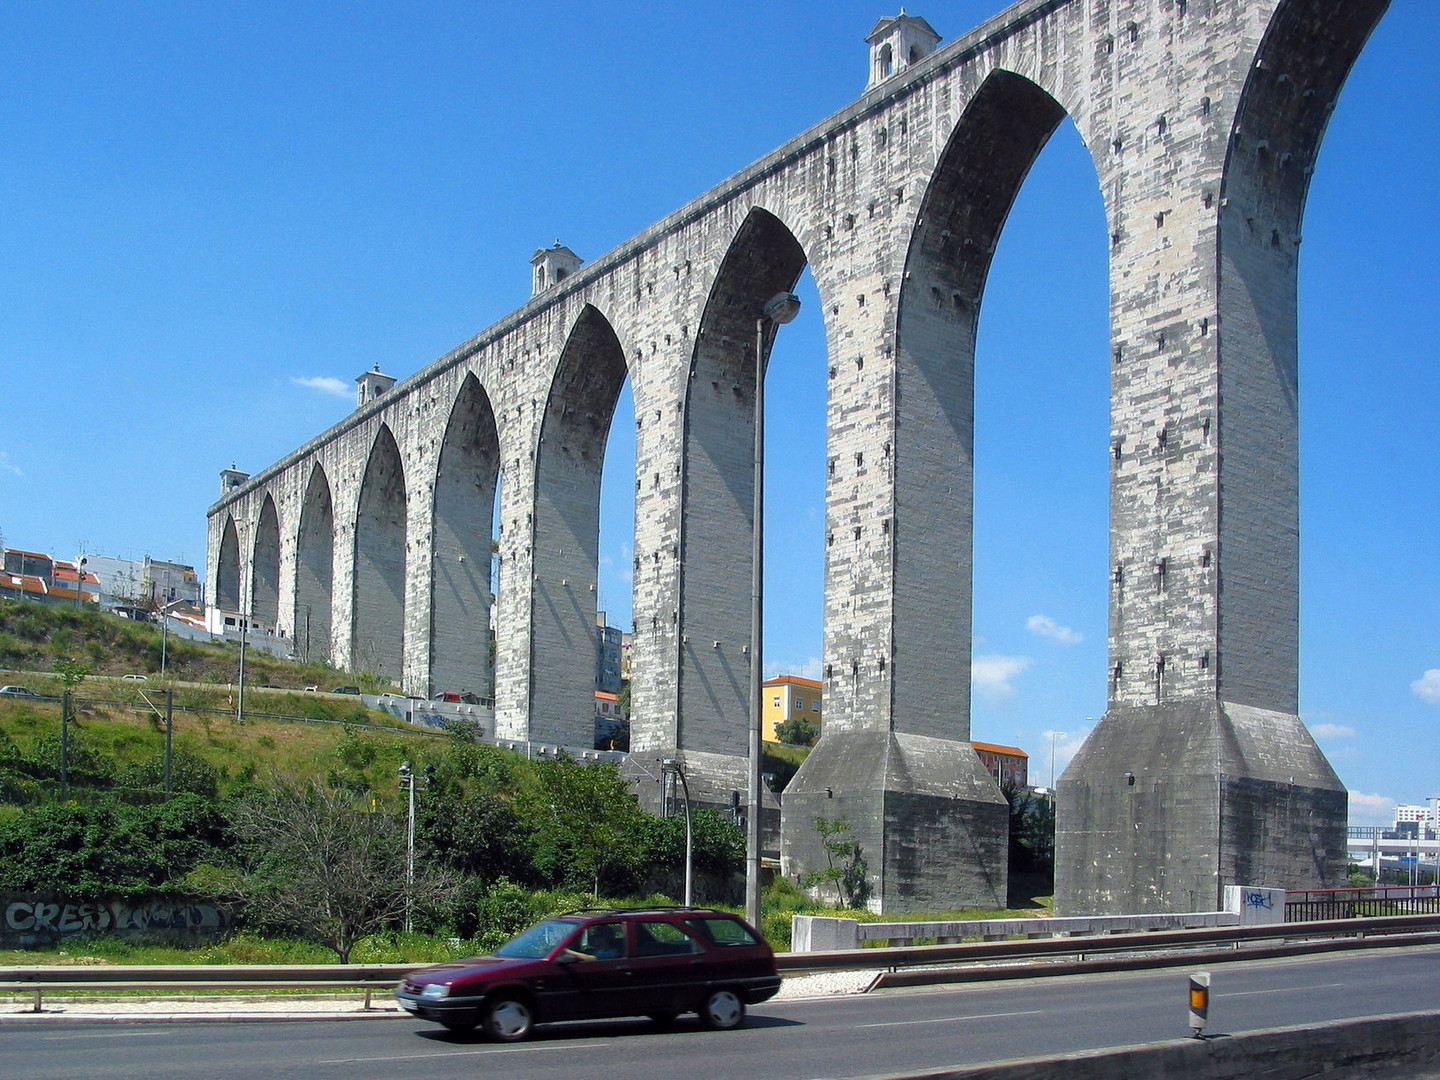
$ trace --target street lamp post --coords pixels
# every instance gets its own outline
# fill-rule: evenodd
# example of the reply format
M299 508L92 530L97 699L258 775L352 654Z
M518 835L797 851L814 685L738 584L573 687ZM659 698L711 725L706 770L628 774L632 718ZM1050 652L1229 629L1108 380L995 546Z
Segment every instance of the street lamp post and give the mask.
M166 674L167 664L168 622L168 612L186 601L176 600L168 604L162 605L159 612L162 630L162 655L160 673L162 677Z
M254 607L247 589L245 589L243 579L239 582L242 594L238 597L239 603L240 639L237 690L237 723L244 723L245 661L248 632L249 613ZM243 521L244 539L245 550L250 550L249 520L247 516ZM254 562L253 551L250 551L251 587L253 589Z
M1055 788L1055 773L1056 741L1058 737L1068 737L1068 733L1064 732L1058 732L1051 730L1050 780L1049 785L1051 791L1053 792Z
M412 928L412 904L414 873L415 801L415 779L409 761L403 761L399 767L399 787L407 793L408 808L406 854L405 931L410 934Z
M752 584L750 640L749 767L746 830L747 861L746 866L746 917L754 927L760 924L761 804L761 759L763 712L762 636L763 614L764 384L767 330L792 321L799 311L800 301L792 292L779 292L764 305L756 322L754 417L754 466L752 520Z
M679 759L667 758L662 761L662 770L678 778L681 785L684 798L685 830L685 855L683 904L687 907L692 906L693 860L693 839L691 809L691 803L683 763Z

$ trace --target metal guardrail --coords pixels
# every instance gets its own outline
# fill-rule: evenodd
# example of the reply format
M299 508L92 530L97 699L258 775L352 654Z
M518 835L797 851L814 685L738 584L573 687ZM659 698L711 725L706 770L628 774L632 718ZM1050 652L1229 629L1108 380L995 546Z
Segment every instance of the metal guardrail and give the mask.
M1230 946L1237 950L1237 959L1244 958L1242 944L1282 941L1353 940L1394 936L1440 934L1440 915L1409 915L1359 920L1354 919L1181 930L1163 930L1098 936L975 942L960 944L860 949L849 951L782 954L779 958L782 974L804 974L824 971L882 969L1006 961L1161 951L1206 946Z
M1306 921L1380 917L1401 914L1440 913L1440 887L1432 886L1379 886L1326 890L1291 890L1286 893L1285 922L1290 924Z
M196 990L275 990L279 989L358 990L365 992L365 1008L369 1008L374 990L391 991L407 973L429 965L415 964L301 965L57 965L0 968L0 993L33 994L33 1012L42 1012L45 992L118 992Z
M1079 959L1180 951L1180 963L1194 958L1183 951L1206 946L1227 950L1221 958L1238 960L1290 951L1440 943L1440 915L1411 915L1378 918L1190 930L1168 930L1098 936L865 949L841 952L787 953L776 956L781 975L796 976L831 971L950 967L999 961ZM366 1009L375 990L389 991L407 974L429 964L302 965L37 966L0 968L0 993L34 995L34 1011L42 1011L45 992L303 989L364 991ZM923 981L943 981L933 972L924 973ZM1010 971L1033 975L1035 970L1010 967Z

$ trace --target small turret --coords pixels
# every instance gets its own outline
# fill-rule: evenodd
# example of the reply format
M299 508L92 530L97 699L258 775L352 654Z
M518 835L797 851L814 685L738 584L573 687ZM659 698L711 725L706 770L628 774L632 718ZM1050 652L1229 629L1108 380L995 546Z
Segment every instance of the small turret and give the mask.
M237 470L233 461L231 467L221 472L221 499L226 498L244 484L249 478L250 474Z
M532 280L532 297L539 294L575 272L583 263L582 259L557 239L553 247L549 249L537 249L530 261L534 269Z
M941 38L923 18L908 15L903 8L897 16L882 18L865 38L870 47L870 75L867 90L914 65L934 51Z
M380 397L392 387L396 382L395 378L382 373L377 362L373 369L357 377L357 409Z

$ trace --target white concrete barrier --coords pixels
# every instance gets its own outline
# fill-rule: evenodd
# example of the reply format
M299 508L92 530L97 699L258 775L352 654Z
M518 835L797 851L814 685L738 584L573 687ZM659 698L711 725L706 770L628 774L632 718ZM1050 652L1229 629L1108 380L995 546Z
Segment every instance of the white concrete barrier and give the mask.
M1016 937L1033 938L1098 935L1162 930L1284 923L1286 890L1255 886L1225 886L1225 910L1192 913L941 921L863 922L850 918L792 915L792 952L846 951L861 948L865 942L885 942L891 947L906 947L923 938L938 944L958 943L970 937L992 942Z
M1233 926L1242 924L1240 914L1228 910L1196 913L950 921L862 922L847 918L792 915L792 952L844 951L861 948L865 942L885 942L891 947L906 947L923 938L938 944L958 943L970 937L992 942L1009 938L1041 938L1129 933L1159 930Z

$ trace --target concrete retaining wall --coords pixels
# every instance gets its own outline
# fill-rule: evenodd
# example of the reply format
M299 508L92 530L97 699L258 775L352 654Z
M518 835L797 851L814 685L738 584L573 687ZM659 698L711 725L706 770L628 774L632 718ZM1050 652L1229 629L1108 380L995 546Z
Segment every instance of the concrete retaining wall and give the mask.
M1339 1022L1323 1026L1270 1029L1231 1036L1177 1040L1115 1050L1091 1051L1063 1057L1028 1058L935 1071L895 1074L885 1080L1052 1080L1059 1075L1068 1080L1172 1080L1297 1080L1323 1075L1328 1080L1357 1080L1363 1078L1430 1080L1440 1077L1440 1013L1411 1013Z

